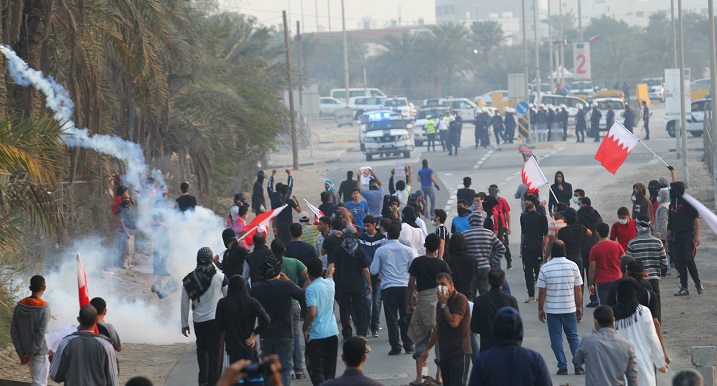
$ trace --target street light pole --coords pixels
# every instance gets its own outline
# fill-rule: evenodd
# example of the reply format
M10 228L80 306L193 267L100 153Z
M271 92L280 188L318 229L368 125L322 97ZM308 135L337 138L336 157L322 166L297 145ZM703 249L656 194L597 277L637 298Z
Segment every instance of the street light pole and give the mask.
M350 86L348 56L347 35L345 23L345 13L344 0L341 0L342 29L343 31L343 43L344 65L344 70L345 92L345 101L347 108L349 103L350 95L349 90Z
M539 50L540 46L539 35L539 4L538 0L533 0L534 25L535 55L535 64L536 68L535 72L536 84L536 94L537 98L536 102L541 100L541 84L540 61Z
M684 60L684 40L683 17L682 0L678 0L678 9L680 44L680 94L681 98L680 102L681 114L680 133L682 145L682 157L683 181L686 187L689 187L688 156L687 149L686 117L685 100L689 101L690 96L685 95L685 84L684 73L685 69Z
M284 34L286 56L289 104L289 110L291 129L292 152L293 170L299 170L298 151L297 132L293 91L291 56L289 37L289 28L287 18L287 11L282 11L283 18Z
M560 69L561 85L565 87L565 57L564 46L565 44L563 24L563 12L562 1L564 0L559 0L560 29Z
M714 189L715 209L717 209L717 125L715 119L715 114L717 111L717 98L715 97L717 94L717 50L715 37L714 0L708 0L708 11L710 22L710 79L711 77L710 101L711 105L710 120L711 125L710 140L712 147L712 168Z
M581 0L577 0L578 8L578 16L579 32L579 36L580 42L583 42L584 41L583 34L582 19Z
M674 9L674 0L671 0L671 14L673 46L673 68L678 68L677 51L677 34L675 18ZM675 132L676 159L682 159L681 141L681 137L678 132Z
M551 93L555 90L554 79L554 71L553 48L552 30L551 21L551 0L547 0L548 9L547 7L548 13L547 21L548 27L548 33L549 55L549 78Z
M528 54L526 24L526 17L525 0L521 0L522 12L522 34L524 53L524 89L526 100L530 101L529 100L528 85L529 81L528 76ZM530 127L530 110L525 114L528 119L528 125L527 129L529 133ZM530 144L530 133L526 138L526 142Z
M328 31L331 32L331 12L330 8L331 0L327 0L327 5L328 23Z

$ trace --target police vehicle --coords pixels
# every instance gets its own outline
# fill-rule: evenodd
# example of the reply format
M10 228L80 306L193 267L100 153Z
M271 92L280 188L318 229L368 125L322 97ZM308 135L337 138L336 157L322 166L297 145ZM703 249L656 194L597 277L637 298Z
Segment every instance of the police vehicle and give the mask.
M361 125L360 140L362 149L366 157L366 161L372 161L375 155L388 156L398 156L403 155L404 158L410 158L411 151L414 151L413 135L410 129L404 121L400 113L386 110L377 110L365 114L362 120L366 123Z

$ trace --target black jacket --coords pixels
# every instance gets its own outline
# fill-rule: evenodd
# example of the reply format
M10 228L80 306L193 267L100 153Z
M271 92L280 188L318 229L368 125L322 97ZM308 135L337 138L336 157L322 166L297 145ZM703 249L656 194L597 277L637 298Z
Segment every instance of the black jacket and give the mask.
M263 185L263 179L259 180L258 177L253 186L252 201L252 210L257 214L263 212L262 207L266 208L265 198L264 194Z
M235 294L230 290L226 297L219 300L217 304L215 320L218 333L225 332L226 351L230 354L239 354L251 349L247 346L245 342L252 334L258 335L264 332L272 321L258 300L250 297L248 306L242 304Z
M501 289L492 288L489 292L484 295L475 298L474 303L473 312L471 316L471 331L480 335L480 352L484 352L494 346L494 324L496 315L501 308L509 306L518 309L518 304L516 299L512 296L506 293Z
M572 184L566 182L562 182L563 188L562 192L558 187L558 184L554 183L550 187L554 193L557 198L557 203L553 194L549 194L549 203L548 208L551 213L553 206L559 202L566 203L569 207L573 194Z
M498 312L495 321L494 342L495 346L491 350L481 352L473 368L470 379L470 386L521 386L525 385L542 386L552 385L550 373L544 360L540 354L532 350L521 347L523 336L523 326L521 317L517 310L509 308L504 308Z
M228 279L237 274L242 276L243 270L243 266L246 258L249 253L249 251L237 242L234 242L231 248L224 252L222 263L222 270L226 277Z
M252 285L262 280L263 269L262 267L267 257L273 255L270 249L266 245L261 247L255 247L254 251L253 251L246 256L246 261L249 266Z
M596 229L599 224L603 222L601 216L598 211L591 206L586 206L581 208L577 212L578 218L578 222L588 228L592 233L591 237L586 237L583 244L583 248L591 248L598 242L599 238ZM588 257L584 253L583 254L584 257Z

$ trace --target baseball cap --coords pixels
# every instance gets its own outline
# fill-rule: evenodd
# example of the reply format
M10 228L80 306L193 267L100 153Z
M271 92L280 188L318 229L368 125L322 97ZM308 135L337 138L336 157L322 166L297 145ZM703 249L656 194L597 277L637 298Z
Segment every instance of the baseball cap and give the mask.
M299 222L306 223L310 222L310 217L308 213L304 211L302 211L299 215Z

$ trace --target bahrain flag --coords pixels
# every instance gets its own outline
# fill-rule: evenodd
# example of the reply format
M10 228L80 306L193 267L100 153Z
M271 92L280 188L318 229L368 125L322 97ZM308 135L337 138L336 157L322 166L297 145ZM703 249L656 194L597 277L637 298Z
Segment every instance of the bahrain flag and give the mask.
M594 158L602 164L610 173L615 174L617 170L624 162L639 140L634 134L630 132L619 122L615 122L610 129L608 133L603 140Z
M535 190L545 185L548 185L548 182L541 169L537 162L536 158L531 156L524 164L522 170L521 175L523 182L528 188L530 190Z

